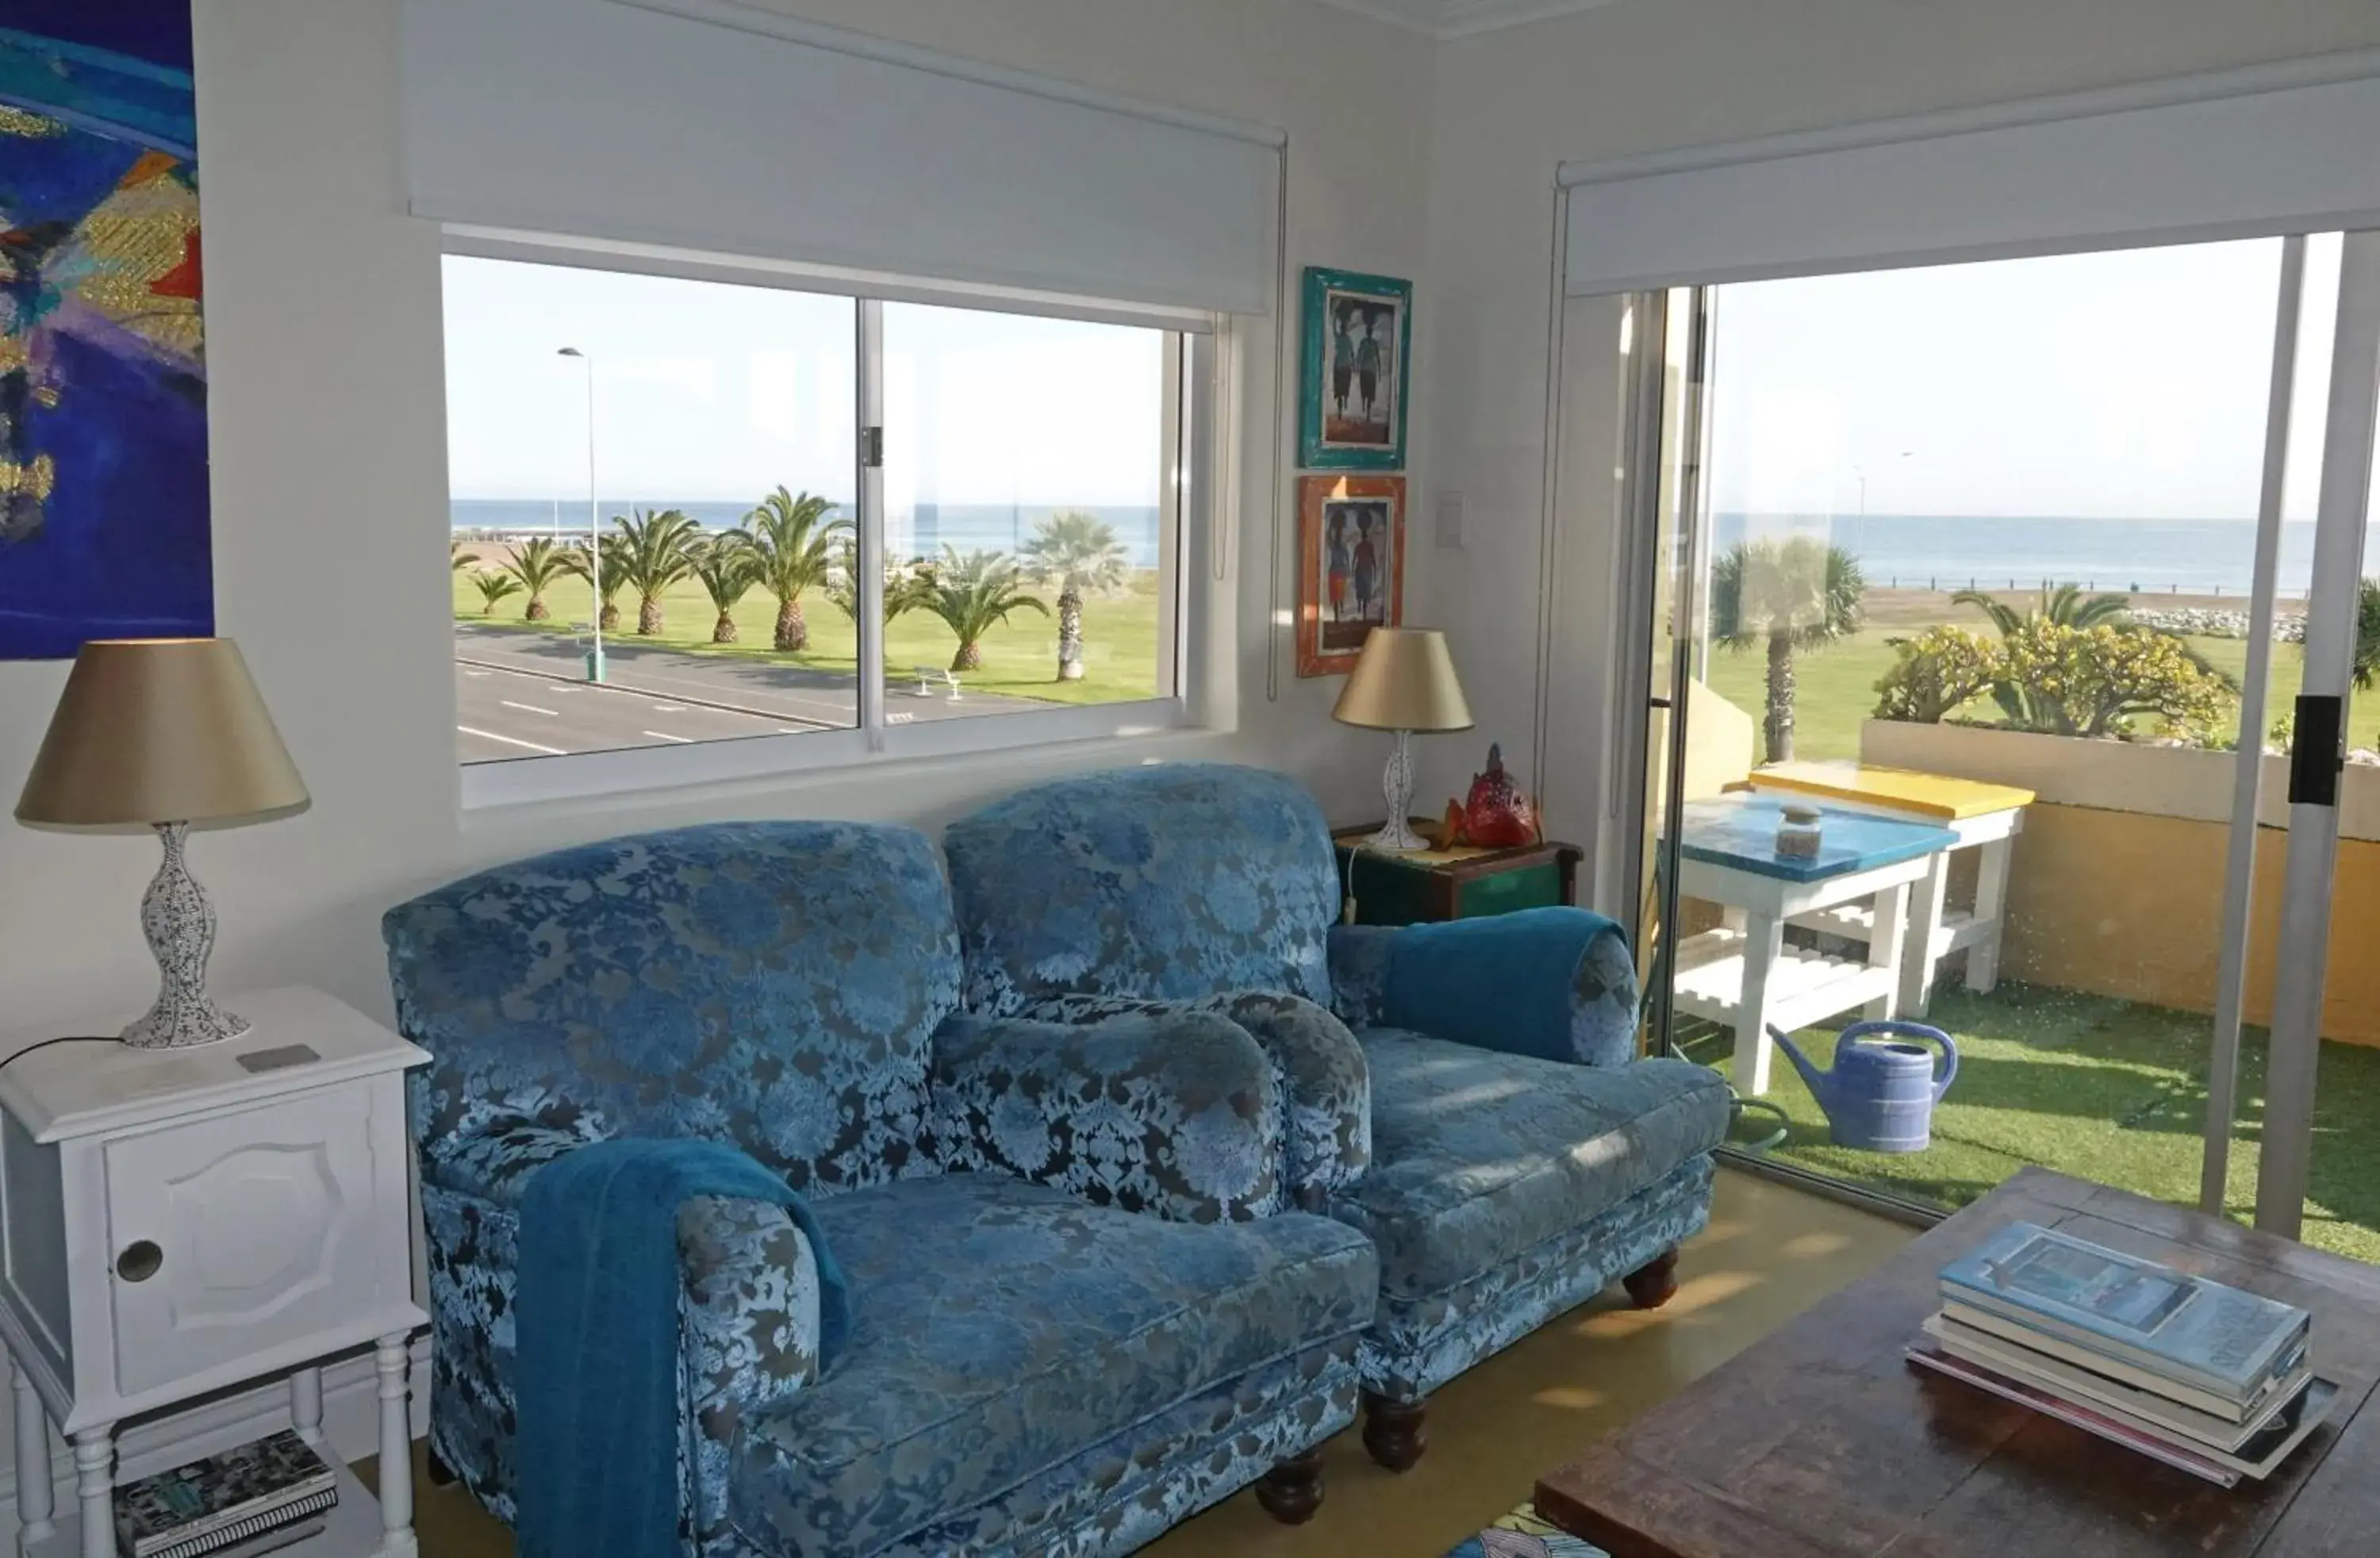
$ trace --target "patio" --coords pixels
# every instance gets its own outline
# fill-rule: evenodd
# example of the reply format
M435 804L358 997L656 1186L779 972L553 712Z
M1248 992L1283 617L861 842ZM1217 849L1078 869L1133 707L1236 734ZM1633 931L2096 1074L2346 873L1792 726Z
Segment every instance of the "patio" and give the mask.
M1780 1058L1767 1099L1787 1112L1791 1135L1770 1155L1788 1163L1949 1209L1966 1205L2026 1164L2038 1164L2182 1204L2195 1204L2200 1180L2209 1021L2204 1015L2041 985L2003 982L1988 996L1967 993L1953 980L1936 998L1929 1021L1953 1035L1961 1053L1959 1077L1935 1114L1930 1148L1919 1153L1888 1154L1835 1147L1822 1112L1797 1073ZM2325 1041L2322 1050L2312 1174L2302 1236L2307 1243L2360 1260L2380 1262L2380 1158L2371 1148L2380 1130L2380 1047ZM2229 1213L2244 1220L2252 1212L2257 1134L2263 1108L2264 1030L2250 1029L2241 1047L2240 1110L2227 1199ZM1726 1072L1731 1061L1732 1036L1710 1025L1682 1022L1678 1037L1688 1056ZM1830 1066L1836 1034L1821 1028L1794 1036L1815 1064ZM1737 1137L1747 1144L1775 1128L1765 1113L1741 1118Z

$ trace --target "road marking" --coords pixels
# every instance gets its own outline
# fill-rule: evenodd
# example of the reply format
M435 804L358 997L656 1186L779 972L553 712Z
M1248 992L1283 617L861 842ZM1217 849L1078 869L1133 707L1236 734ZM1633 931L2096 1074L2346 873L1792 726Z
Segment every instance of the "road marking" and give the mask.
M482 678L491 673L484 670L473 669L466 669L464 673L468 678Z
M650 730L645 730L641 734L658 740L678 744L696 744L695 739L671 734Z
M455 727L461 734L533 751L547 755L567 755L564 749L459 724Z
M686 706L681 704L656 702L653 706L653 712L664 713L673 713L685 712Z
M558 712L536 706L506 700L499 700L502 707L550 717L558 717Z

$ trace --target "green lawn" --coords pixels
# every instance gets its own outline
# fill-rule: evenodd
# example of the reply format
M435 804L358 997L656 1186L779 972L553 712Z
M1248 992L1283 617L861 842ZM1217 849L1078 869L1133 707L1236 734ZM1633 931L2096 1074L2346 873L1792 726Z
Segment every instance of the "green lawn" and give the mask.
M1974 1200L2026 1164L2037 1164L2178 1203L2195 1204L2200 1181L2210 1018L2158 1006L2004 982L1987 997L1952 988L1937 996L1929 1021L1953 1034L1961 1053L1958 1079L1935 1114L1932 1145L1921 1153L1888 1154L1835 1147L1816 1102L1780 1053L1768 1098L1789 1114L1791 1135L1774 1156L1815 1171L1952 1209ZM2380 1121L2380 1048L2323 1043L2304 1240L2366 1261L2380 1261L2380 1157L2369 1146ZM2252 1216L2265 1057L2262 1030L2251 1030L2241 1055L2240 1099L2226 1199L2233 1216ZM1731 1036L1706 1024L1687 1024L1681 1036L1690 1056L1725 1069L1732 1053ZM1836 1036L1820 1029L1795 1037L1821 1067L1830 1065ZM1753 1113L1738 1122L1736 1136L1747 1142L1774 1128L1772 1116Z
M1159 604L1156 573L1144 569L1124 591L1113 597L1087 596L1084 605L1086 677L1076 682L1058 683L1056 597L1047 594L1048 616L1022 610L982 639L984 667L963 677L969 689L1083 705L1156 698ZM716 613L698 584L688 581L673 588L663 598L665 631L650 639L636 636L637 603L632 592L621 591L622 630L606 638L622 644L661 644L707 654L752 656L846 676L856 671L856 625L822 592L807 593L802 601L813 647L806 652L780 656L771 647L776 607L771 598L754 590L733 614L740 639L734 647L710 645ZM535 631L575 632L594 612L586 584L572 579L548 592L552 622L525 623L526 602L518 595L499 603L492 615L482 615L482 602L468 574L456 573L453 582L455 617ZM887 635L884 660L889 676L906 677L917 665L947 666L957 648L955 637L939 619L914 610L894 620Z
M1869 628L1825 649L1796 656L1795 757L1818 760L1857 758L1860 724L1872 715L1876 700L1876 685L1895 660L1888 639L1912 636L1912 627ZM1758 723L1766 703L1766 659L1760 647L1740 652L1719 645L1714 649L1709 678L1711 688ZM2276 644L2268 681L2267 724L2289 709L2302 677L2303 651L2299 644ZM2237 680L2244 672L2248 644L2243 639L2195 638L2189 640L2210 663ZM2380 696L2352 700L2350 710L2350 746L2380 749ZM1985 699L1962 711L1961 718L1994 721L1998 711Z

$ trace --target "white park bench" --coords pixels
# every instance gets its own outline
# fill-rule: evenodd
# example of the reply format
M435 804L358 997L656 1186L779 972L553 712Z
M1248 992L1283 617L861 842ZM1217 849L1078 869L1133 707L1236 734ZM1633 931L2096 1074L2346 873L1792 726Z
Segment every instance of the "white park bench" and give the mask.
M962 685L956 673L946 668L929 665L918 665L912 668L918 681L915 695L922 698L934 696L937 680L947 686L949 701L962 701Z

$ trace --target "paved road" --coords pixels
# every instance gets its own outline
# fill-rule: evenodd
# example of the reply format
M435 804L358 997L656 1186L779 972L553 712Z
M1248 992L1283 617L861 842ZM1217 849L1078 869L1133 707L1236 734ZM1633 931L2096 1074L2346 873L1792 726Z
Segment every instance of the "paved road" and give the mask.
M647 646L606 644L606 684L593 687L583 680L583 647L570 637L457 624L457 753L464 763L853 727L857 719L855 678L767 662L719 659ZM888 720L899 724L1048 708L1039 701L969 692L954 702L944 688L921 697L914 676L887 682Z

